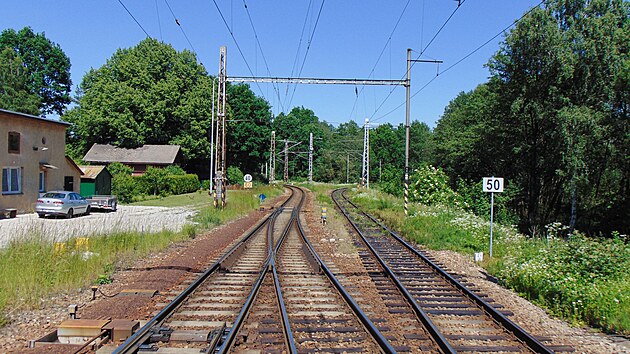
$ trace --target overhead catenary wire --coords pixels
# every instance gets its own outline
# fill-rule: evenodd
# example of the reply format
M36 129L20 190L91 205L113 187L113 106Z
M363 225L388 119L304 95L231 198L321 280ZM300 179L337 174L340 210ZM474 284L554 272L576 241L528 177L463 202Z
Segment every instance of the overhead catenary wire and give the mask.
M181 24L181 23L174 13L168 1L169 0L164 0L169 10L172 15L175 22L180 29L183 35L187 41L191 48L194 54L195 53L196 55L196 51L184 30Z
M298 77L301 77L302 72L305 65L312 42L313 39L317 28L325 2L325 0L322 0L315 23L308 42L307 43L307 47L305 53L300 69L298 73ZM297 87L297 85L295 85L288 106L291 106L292 101Z
M408 0L400 14L391 32L380 53L368 76L369 79L373 74L384 53L388 46L391 42L392 38L406 11L411 0ZM363 85L360 90L357 94L350 114L351 117L353 115L355 110L359 95L363 93L365 87ZM390 48L391 51L391 45Z
M437 32L434 35L427 45L422 49L418 57L411 63L410 70L414 66L416 62L423 54L433 42L454 16L456 12L460 9L462 4L464 4L466 0L458 1L458 5L444 22ZM376 114L383 106L391 96L394 90L393 87L386 97L376 109L371 116L369 120L377 120L377 119L373 119ZM406 69L401 78L402 80L407 74ZM379 119L383 117L379 117Z
M254 76L254 74L238 42L231 28L228 24L221 10L216 1L217 0L213 0L213 2L221 18L232 38L236 46L239 53L244 61L245 64L247 68L250 73L250 75ZM256 85L262 96L265 97L264 93L259 84L257 82Z
M130 11L124 4L122 1L123 0L118 0L118 1L132 18L136 23L142 30L145 34L147 37L152 38L144 28Z
M268 63L261 44L255 27L250 13L249 8L245 0L243 0L243 4L245 8L250 24L254 33L255 38L257 45L260 50L268 75L271 76L271 74ZM280 99L280 95L279 90L276 84L273 84L274 91L275 91L282 109L284 112L284 107Z
M302 28L294 60L291 72L291 77L295 77L295 72L297 69L297 67L299 59L299 55L301 48L302 43L308 20L310 14L310 10L312 5L312 0L310 0L307 9L306 14ZM289 85L287 84L285 95L285 104L288 97Z
M160 40L163 41L163 39L161 23L159 11L158 0L155 0L156 11L157 15L157 19L160 36Z
M544 4L545 0L543 0L540 2L525 13L520 17L504 28L499 32L495 35L486 41L445 69L441 73L437 74L426 83L420 88L411 95L410 98L413 98L425 89L441 75L449 71L456 66L468 58L487 45L495 39L515 25L532 12L539 7ZM407 102L402 102L398 106L381 116L372 120L376 121L383 118L394 112L404 106Z

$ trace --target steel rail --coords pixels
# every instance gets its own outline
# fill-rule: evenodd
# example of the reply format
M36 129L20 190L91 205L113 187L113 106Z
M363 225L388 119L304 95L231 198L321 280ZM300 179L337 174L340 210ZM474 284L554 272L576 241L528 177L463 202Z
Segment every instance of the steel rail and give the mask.
M467 297L477 304L485 312L493 318L493 319L520 340L532 350L538 353L551 354L555 353L527 332L489 304L458 281L417 250L410 244L395 232L372 216L361 209L344 195L347 188L342 190L342 196L354 207L362 214L369 218L373 222L385 230L400 243L411 252L425 262L441 276L450 283L460 290Z
M273 235L276 217L269 223L267 231L268 249L268 255L262 270L245 302L225 339L220 347L219 354L224 354L231 350L237 335L244 322L259 291L265 278L270 270L274 270L275 254L288 233L291 225L296 214L295 215L295 207L292 212L291 217L285 227L279 240L275 248L273 244ZM287 346L295 349L295 344L292 340L292 333L290 338L287 329L290 333L290 327L284 327L285 331L285 338L287 338ZM286 317L288 325L288 316L285 309L282 317L283 323ZM301 206L305 194L301 193L299 205ZM289 188L292 192L291 200L295 193L293 189ZM280 296L277 303L282 304ZM276 293L280 292L276 286ZM296 349L293 353L297 353ZM284 207L280 210L285 210Z
M355 223L351 219L347 211L342 207L337 199L334 195L336 191L332 191L331 195L333 200L339 209L373 255L384 270L388 277L393 281L395 285L413 309L421 323L424 325L434 341L444 353L456 353L455 349L450 344L438 329L426 313L418 304L412 295L397 277L394 272L373 247Z
M139 348L153 333L152 329L158 324L162 323L166 319L183 303L185 299L197 289L208 277L216 272L220 267L222 262L237 249L242 246L265 225L279 214L291 198L290 196L281 206L263 220L248 234L228 251L218 260L192 283L181 293L167 305L155 316L151 319L143 326L112 352L112 354L135 353Z
M316 260L327 277L339 292L366 329L378 344L384 353L396 353L396 351L385 337L363 311L357 303L347 291L320 257L306 236L299 217L299 212L298 212L295 223L302 238L308 247L308 249Z
M292 215L287 227L283 233L272 254L272 271L275 287L276 295L281 316L287 347L290 354L296 354L298 351L295 342L284 300L282 293L281 286L277 271L276 261L276 257L284 240L285 240L291 225L298 216L297 210L299 210L302 206L305 195L304 191L299 188L296 189L300 191L301 197L297 208L292 209Z

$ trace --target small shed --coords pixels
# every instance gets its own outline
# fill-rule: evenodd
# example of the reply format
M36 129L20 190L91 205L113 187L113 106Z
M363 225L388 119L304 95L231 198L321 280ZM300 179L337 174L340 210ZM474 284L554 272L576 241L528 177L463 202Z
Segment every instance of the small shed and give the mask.
M79 166L84 174L81 178L80 189L80 194L85 197L89 197L93 195L110 195L111 193L112 175L104 165L91 165L89 166Z

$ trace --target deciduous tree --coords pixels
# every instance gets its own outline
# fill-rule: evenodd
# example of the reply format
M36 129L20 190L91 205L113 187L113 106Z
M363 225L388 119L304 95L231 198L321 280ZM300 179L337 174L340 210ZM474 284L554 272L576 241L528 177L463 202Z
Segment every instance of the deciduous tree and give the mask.
M72 84L70 76L70 61L59 45L46 38L44 33L34 33L30 27L26 27L17 32L12 29L5 29L0 35L0 50L10 48L20 57L26 70L27 80L26 85L30 93L38 95L40 99L39 111L45 114L51 113L62 114L71 100L70 93Z
M0 52L0 108L35 115L39 114L40 99L37 95L30 92L27 86L28 76L22 62L21 58L10 48L6 48Z

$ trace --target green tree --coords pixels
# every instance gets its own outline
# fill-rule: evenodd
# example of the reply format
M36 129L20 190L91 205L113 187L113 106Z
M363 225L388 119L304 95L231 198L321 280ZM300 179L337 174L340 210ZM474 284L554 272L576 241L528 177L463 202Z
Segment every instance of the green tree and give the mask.
M546 3L546 7L532 11L507 36L499 51L489 63L498 96L498 124L494 124L493 135L504 151L502 168L510 179L521 187L522 193L514 202L523 217L521 227L532 230L552 221L575 223L593 231L615 227L625 230L629 228L628 200L630 181L630 167L627 161L630 120L625 99L629 96L628 69L630 34L630 14L628 2L620 0L554 0Z
M431 141L432 133L430 128L426 123L417 121L412 121L410 127L410 142L409 163L412 168L416 168L430 162L431 154Z
M83 78L77 98L78 106L69 111L63 118L74 125L67 139L74 153L81 156L95 143L110 144L121 147L132 148L147 144L175 144L181 146L185 166L208 166L209 136L211 122L212 92L211 79L193 53L186 50L178 52L169 45L148 38L132 48L119 50L100 68L90 70Z
M260 166L267 162L270 138L272 114L270 104L262 98L255 96L254 92L245 84L227 86L227 92L230 118L231 122L228 122L227 137L228 153L227 166L235 165L247 173L254 174L260 171Z
M40 99L37 95L30 92L27 86L28 76L22 62L21 58L10 48L6 48L0 52L0 108L7 109L13 111L36 115L39 114Z
M488 84L482 84L472 91L466 93L462 92L453 100L449 103L434 129L432 139L433 163L442 167L453 182L458 178L463 178L467 180L479 180L487 173L498 175L499 171L495 167L492 150L496 147L492 144L488 144L486 132L492 128L492 111L496 95Z
M40 99L40 109L43 114L52 113L62 114L66 106L71 101L70 94L72 84L70 76L70 61L59 45L47 39L43 33L34 33L30 27L26 27L17 32L12 29L5 29L0 35L0 49L9 48L15 51L21 59L28 75L27 86L30 93L38 95Z
M284 139L290 141L289 146L296 146L289 151L289 173L290 177L306 177L308 173L308 147L310 138L309 134L313 133L314 139L318 140L323 138L326 125L321 123L318 118L312 110L302 107L294 107L289 114L280 113L275 119L272 126L276 132L276 153L284 151ZM320 157L321 149L314 149L313 155L314 161ZM282 164L276 164L277 167L284 168Z

